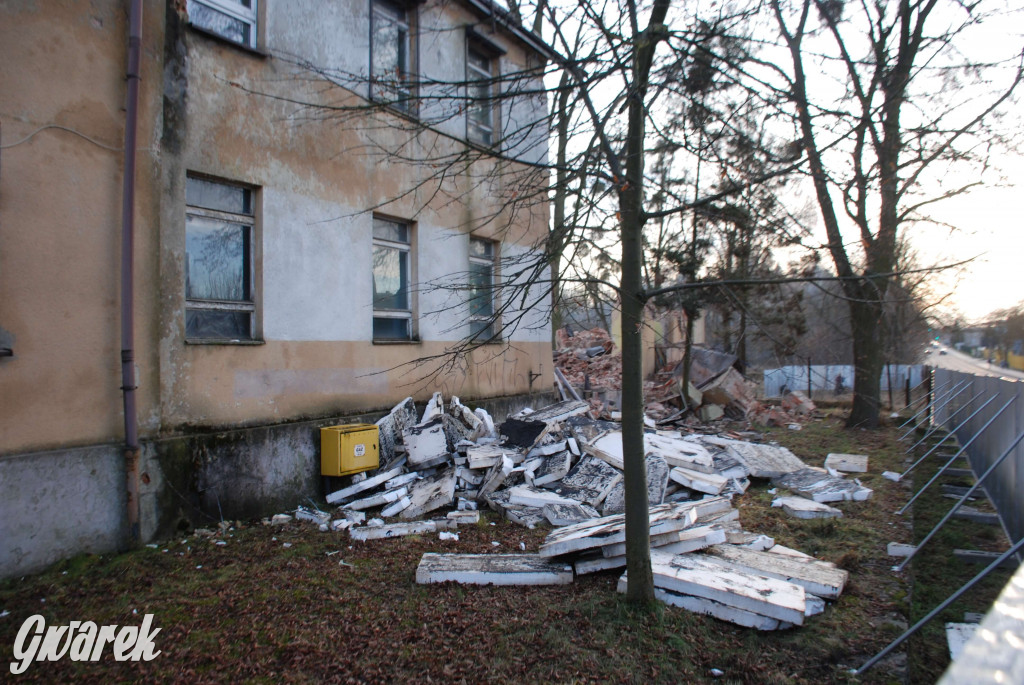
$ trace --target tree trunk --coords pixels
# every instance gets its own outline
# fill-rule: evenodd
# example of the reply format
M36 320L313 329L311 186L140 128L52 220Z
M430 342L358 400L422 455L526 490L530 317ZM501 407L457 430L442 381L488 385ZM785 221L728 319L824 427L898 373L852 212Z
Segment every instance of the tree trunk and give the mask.
M846 423L847 427L876 428L879 424L880 394L880 381L883 365L883 340L879 332L882 321L882 302L855 300L849 301L852 329L854 365L854 393L852 411ZM863 288L859 296L864 297Z

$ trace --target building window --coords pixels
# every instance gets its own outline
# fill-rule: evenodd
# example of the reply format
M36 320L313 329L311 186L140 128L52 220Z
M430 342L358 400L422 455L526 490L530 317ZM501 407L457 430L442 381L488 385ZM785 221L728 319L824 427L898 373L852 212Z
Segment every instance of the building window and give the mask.
M412 71L413 67L410 12L402 5L386 0L371 0L371 19L370 56L371 66L370 99L380 100L405 111L412 111Z
M488 240L470 237L469 250L469 305L471 337L479 341L486 341L494 336L495 316L495 272L496 244Z
M254 190L243 186L190 177L186 181L186 292L185 333L187 339L195 341L254 340L255 299L253 286Z
M188 0L188 16L191 24L236 43L250 47L257 47L257 0Z
M492 57L490 53L471 43L467 49L466 71L467 97L467 138L472 142L489 147L494 144L497 119L495 91L497 73L496 64L497 60Z
M411 228L409 224L374 216L373 223L373 339L378 340L412 340L412 311L410 293L410 272Z

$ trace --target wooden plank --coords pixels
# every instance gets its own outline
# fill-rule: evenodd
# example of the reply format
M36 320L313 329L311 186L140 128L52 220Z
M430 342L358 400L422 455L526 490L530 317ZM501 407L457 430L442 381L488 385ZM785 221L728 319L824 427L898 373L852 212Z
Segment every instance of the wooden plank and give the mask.
M556 563L534 554L502 554L498 555L478 554L446 554L424 553L416 572L416 583L423 584L451 581L466 584L497 585L555 585L572 583L574 577L572 567L564 564Z
M806 593L803 587L790 582L725 567L698 554L666 555L655 550L650 553L655 586L682 594L708 599L733 607L797 625L802 625L806 608Z
M808 593L833 600L839 597L849 577L849 572L814 559L804 559L765 552L760 552L745 548L727 545L715 545L706 552L707 556L724 560L732 567L758 574L789 581L802 586Z

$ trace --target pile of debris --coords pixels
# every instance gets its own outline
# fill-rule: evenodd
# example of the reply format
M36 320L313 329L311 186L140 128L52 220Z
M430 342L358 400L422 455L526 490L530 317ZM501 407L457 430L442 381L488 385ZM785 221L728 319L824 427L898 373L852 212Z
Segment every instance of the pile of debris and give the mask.
M556 350L554 354L554 364L566 382L578 391L607 391L621 389L622 368L621 353L615 350L614 342L608 332L601 328L574 332L567 327L556 330ZM570 394L566 388L562 388L565 398ZM564 381L558 379L559 385Z
M419 418L412 399L405 400L379 421L382 467L353 477L350 485L327 496L328 503L339 505L340 518L302 509L296 514L330 530L347 529L355 541L437 532L449 538L460 523L477 523L481 506L487 506L509 520L531 528L546 522L558 529L549 535L538 555L426 555L417 576L423 582L449 581L502 583L571 582L573 575L625 567L623 450L621 424L591 418L587 401L566 401L535 411L523 410L495 428L490 416L481 410L471 411L453 396L447 407L437 392ZM777 499L777 505L802 518L828 513L811 513L787 500L800 500L813 510L824 502L866 499L872 492L833 469L813 469L783 447L709 435L647 429L644 438L651 530L660 597L665 601L747 625L770 629L801 624L803 614L820 610L821 603L812 597L835 598L842 584L834 592L794 590L796 566L815 576L832 567L776 546L771 538L742 530L730 498L747 490L751 478L768 479L797 496ZM754 567L773 581L751 581ZM454 509L441 518L423 519L442 509ZM771 598L760 603L746 599L751 593ZM837 464L851 464L850 455L837 455ZM698 579L706 579L712 589L700 590ZM788 580L769 574L779 567ZM377 510L378 516L367 521L369 510ZM744 582L755 589L741 591Z

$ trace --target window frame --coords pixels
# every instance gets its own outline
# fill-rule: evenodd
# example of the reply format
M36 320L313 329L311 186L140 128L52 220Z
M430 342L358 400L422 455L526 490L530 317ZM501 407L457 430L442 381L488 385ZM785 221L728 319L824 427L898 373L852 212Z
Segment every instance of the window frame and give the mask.
M371 279L375 278L372 254L377 248L393 249L404 255L406 274L405 295L406 309L379 308L374 300L374 285L371 281L371 299L373 324L371 328L371 338L374 343L408 343L417 341L415 306L412 287L415 272L414 255L415 226L412 222L375 213L372 217L371 242ZM377 319L398 320L406 320L406 337L378 337L374 330ZM377 220L404 227L406 232L406 241L397 241L378 237L374 234Z
M262 236L259 227L260 196L258 187L243 183L191 172L186 175L185 228L186 246L184 252L185 263L184 272L184 309L185 319L184 336L187 344L257 344L262 343L259 333L259 309L257 260L259 255L258 246ZM244 280L243 289L247 294L247 299L233 300L189 297L188 290L189 273L187 235L190 216L209 220L227 222L248 229L244 247L242 276ZM187 320L189 310L249 312L249 336L240 338L216 337L206 337L189 334ZM190 179L237 189L248 192L250 213L239 213L188 203L187 184Z
M187 8L194 3L225 15L242 23L248 27L249 38L248 42L237 40L213 29L193 22L189 12L189 23L194 28L233 44L257 51L262 50L261 41L259 36L261 0L250 0L250 7L245 7L241 0L188 0Z
M418 42L415 36L417 17L414 4L397 0L369 0L369 65L368 96L371 101L381 102L406 114L416 115L416 96L418 59L417 58ZM404 50L400 50L400 54L404 54L404 64L398 65L402 72L397 75L394 87L379 81L375 71L377 48L374 40L377 24L381 19L396 24L405 31ZM397 22L393 14L400 15ZM391 97L395 93L399 94L397 98Z
M470 337L477 342L500 342L500 337L497 333L500 327L499 305L497 295L498 270L500 251L500 242L478 236L470 235L467 248L470 280L472 276L472 265L487 265L490 269L490 279L488 297L490 305L491 314L484 316L473 314L473 299L472 290L474 286L471 279L469 286L470 296L467 300ZM473 242L486 243L490 248L490 257L478 257L473 254L472 246ZM477 329L477 325L482 322L489 322L487 326Z

